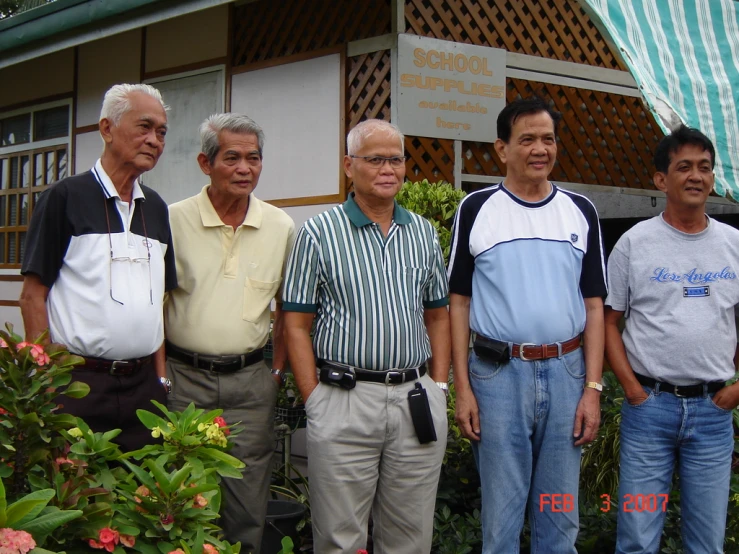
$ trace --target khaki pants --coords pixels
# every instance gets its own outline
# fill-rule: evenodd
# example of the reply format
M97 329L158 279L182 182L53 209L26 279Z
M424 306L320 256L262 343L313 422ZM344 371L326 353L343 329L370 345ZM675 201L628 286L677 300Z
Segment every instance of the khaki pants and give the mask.
M366 547L368 518L371 509L374 523L373 539L375 554L428 554L431 548L436 492L447 439L446 397L429 376L424 376L420 381L427 391L438 441L423 445L419 444L410 416L407 395L417 381L393 386L358 381L355 389L349 391L321 383L309 397L306 407L308 417L307 436L314 549L317 554L353 553Z
M223 409L222 415L228 424L240 423L244 430L232 438L234 445L229 453L247 464L242 479L224 478L221 483L223 495L220 524L224 530L226 539L232 543L241 542L241 552L245 554L259 554L261 539L265 522L272 468L272 457L275 447L274 422L274 411L277 394L277 385L265 363L261 361L234 373L215 373L198 369L168 357L167 364L167 375L172 381L172 391L168 399L168 409L183 411L191 401L196 407L208 410L219 408Z

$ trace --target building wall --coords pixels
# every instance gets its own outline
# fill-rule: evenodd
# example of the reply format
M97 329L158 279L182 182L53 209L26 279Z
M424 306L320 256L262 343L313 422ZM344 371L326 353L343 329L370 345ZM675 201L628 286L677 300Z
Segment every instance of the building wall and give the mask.
M36 100L65 95L72 95L74 86L74 49L66 49L61 51L0 70L0 112L19 104L27 104Z
M228 32L228 5L222 5L211 9L190 14L155 24L146 28L146 43L145 72L149 74L211 60L223 60L227 54Z

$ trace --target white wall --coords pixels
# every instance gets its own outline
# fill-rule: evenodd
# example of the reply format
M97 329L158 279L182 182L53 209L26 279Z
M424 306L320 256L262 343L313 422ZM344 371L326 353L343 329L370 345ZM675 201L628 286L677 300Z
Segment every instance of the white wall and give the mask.
M238 74L232 77L231 110L249 115L263 128L266 136L263 170L260 179L260 198L265 200L284 199L338 194L340 184L342 131L341 126L341 60L338 53L327 56Z
M338 204L323 204L319 205L301 206L287 207L282 209L294 220L296 229L297 229L306 221L312 217L330 209Z

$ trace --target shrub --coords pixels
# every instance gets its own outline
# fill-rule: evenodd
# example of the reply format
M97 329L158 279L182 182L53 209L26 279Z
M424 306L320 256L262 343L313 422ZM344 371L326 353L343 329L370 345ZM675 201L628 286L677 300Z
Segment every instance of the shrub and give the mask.
M0 485L0 551L5 546L24 553L34 546L39 553L44 547L69 552L89 552L91 548L122 554L128 549L146 554L163 554L177 550L193 554L237 554L240 547L221 540L220 530L215 523L220 505L220 477L241 477L242 462L229 455L228 435L235 431L221 417L222 409L206 413L191 405L182 413L171 412L154 401L164 417L142 410L137 411L140 420L163 442L124 455L113 441L121 430L95 434L81 418L58 413L59 394L81 399L90 391L87 385L71 382L73 366L82 359L71 355L60 345L43 345L24 343L8 324L7 331L0 331L0 475L7 486Z
M398 194L396 199L401 206L428 219L437 231L446 263L449 259L453 219L460 201L466 195L464 191L456 189L449 183L442 181L435 183L430 183L425 179L419 182L406 182Z

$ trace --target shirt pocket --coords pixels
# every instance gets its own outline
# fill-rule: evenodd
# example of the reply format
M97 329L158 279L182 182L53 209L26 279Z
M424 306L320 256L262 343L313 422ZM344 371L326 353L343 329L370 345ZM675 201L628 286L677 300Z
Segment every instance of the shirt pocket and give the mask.
M279 287L281 280L271 281L261 281L253 279L247 277L245 282L242 315L242 319L256 324L262 316L268 312L269 306Z
M422 308L423 302L424 290L430 275L430 269L423 267L404 267L401 271L400 282L404 284L410 309L417 310Z

